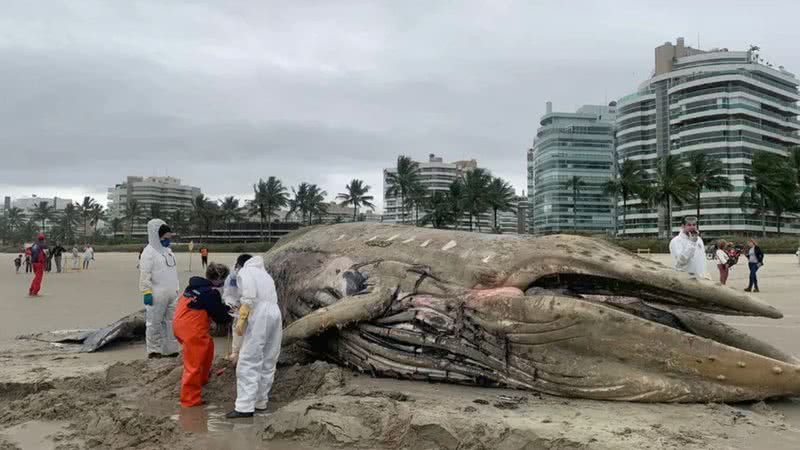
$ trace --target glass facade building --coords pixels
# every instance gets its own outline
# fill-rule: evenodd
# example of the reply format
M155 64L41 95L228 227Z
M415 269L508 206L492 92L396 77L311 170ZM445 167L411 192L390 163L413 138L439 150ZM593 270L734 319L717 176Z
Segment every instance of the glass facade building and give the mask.
M603 185L611 178L614 165L614 121L617 105L613 102L607 106L587 105L580 108L574 113L552 112L552 105L548 101L546 114L542 117L533 146L528 153L528 201L530 208L529 231L533 234L546 234L576 231L594 233L606 233L613 228L612 202L603 192ZM577 175L584 184L576 198L573 202L574 191L565 186L568 181Z

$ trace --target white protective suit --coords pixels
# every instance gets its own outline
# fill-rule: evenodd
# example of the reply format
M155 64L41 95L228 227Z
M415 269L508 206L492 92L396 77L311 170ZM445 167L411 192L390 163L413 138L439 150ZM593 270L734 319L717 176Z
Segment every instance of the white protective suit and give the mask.
M142 294L151 290L154 304L145 306L146 312L146 345L148 354L154 353L165 355L175 354L179 351L180 347L173 333L172 323L175 312L179 289L179 283L176 265L176 259L171 249L162 245L158 235L158 230L165 222L159 219L151 219L147 225L149 245L142 252L139 265L140 273L139 287Z
M693 243L685 232L682 231L672 239L669 246L671 255L673 260L673 266L675 270L689 273L701 278L706 276L705 247L702 238L698 237Z
M241 303L249 305L250 309L237 366L237 397L234 409L239 412L254 412L255 408L262 409L267 407L269 392L273 383L276 365L280 351L282 336L282 318L278 303L277 293L273 279L265 270L263 259L258 255L248 260L238 272L237 281Z
M233 318L231 325L232 331L239 317L238 311L240 304L240 296L237 279L238 270L235 270L230 273L224 282L222 298L224 303L230 307L230 314ZM231 354L231 358L237 358L241 345L243 337L233 332Z

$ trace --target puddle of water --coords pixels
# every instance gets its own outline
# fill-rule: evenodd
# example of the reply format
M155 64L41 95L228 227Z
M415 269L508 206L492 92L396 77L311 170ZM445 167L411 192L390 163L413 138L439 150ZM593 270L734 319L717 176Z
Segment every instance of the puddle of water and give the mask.
M0 431L0 437L4 438L17 446L22 450L55 450L57 444L51 437L57 433L64 432L67 425L61 422L33 421L29 421Z

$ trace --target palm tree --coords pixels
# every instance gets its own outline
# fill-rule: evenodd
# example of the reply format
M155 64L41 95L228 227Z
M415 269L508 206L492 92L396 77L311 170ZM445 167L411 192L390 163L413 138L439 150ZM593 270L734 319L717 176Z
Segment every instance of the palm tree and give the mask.
M187 229L190 221L186 210L182 208L179 208L172 211L169 215L169 221L172 229L177 231Z
M115 217L110 220L110 225L112 233L112 237L114 237L114 239L122 227L124 220L123 218Z
M199 194L192 199L194 221L202 240L204 231L206 237L210 235L212 227L217 215L217 204L209 199L203 194Z
M306 215L308 211L307 207L308 203L308 193L310 184L306 182L299 183L297 190L296 188L292 187L293 198L288 201L289 209L288 214L292 214L299 213L301 218L300 223L305 225L306 221Z
M13 207L8 210L6 216L7 220L7 224L10 234L22 227L25 220L24 216L24 212L21 208Z
M415 216L415 226L419 226L420 222L419 215L420 209L423 209L428 201L428 189L419 182L411 187L411 189L407 195L408 197L407 202L409 206L414 208Z
M781 217L784 211L794 205L796 188L793 170L788 161L780 156L766 152L754 152L752 166L752 175L745 175L745 188L740 197L740 204L743 210L753 209L753 214L761 216L762 228L762 235L766 238L766 217L768 210L775 211L777 222L777 230L780 234L780 227Z
M790 150L789 158L790 166L794 170L795 180L796 184L800 187L800 147L795 147Z
M497 177L493 177L488 187L486 199L488 206L493 210L493 226L496 233L500 233L497 216L498 212L516 212L515 199L515 192L512 186L507 182L501 178Z
M706 153L699 151L689 155L688 162L690 184L693 190L696 208L696 213L698 221L700 220L700 202L701 192L705 190L717 192L724 191L729 191L734 188L731 182L724 174L724 168L721 160L717 158L709 158Z
M618 166L616 176L604 184L603 188L604 194L616 198L621 197L623 202L623 225L622 234L625 234L627 206L628 200L635 196L642 196L644 188L644 173L639 162L634 160L626 159ZM616 206L616 199L614 203Z
M445 228L447 224L452 223L454 218L452 206L452 201L448 193L440 191L435 191L428 199L426 206L426 211L421 220L422 225L430 224L435 228Z
M483 169L477 168L467 172L463 177L463 181L464 189L462 198L464 208L469 216L470 231L472 231L473 219L477 217L478 225L478 231L480 231L480 215L488 210L487 196L487 192L490 181L490 175Z
M375 207L373 203L374 197L370 195L366 195L371 188L367 185L364 185L362 180L354 179L346 186L346 192L337 194L337 199L342 201L338 204L343 207L350 205L353 207L353 222L357 222L357 215L360 207L367 207L374 211Z
M672 205L680 206L691 199L692 189L691 180L687 166L683 165L677 155L669 155L658 158L657 165L652 187L647 189L648 203L654 206L665 206L667 223L666 230L668 235L672 233Z
M242 222L244 216L239 200L233 196L229 196L220 201L220 216L226 225L230 243L231 241L231 223Z
M149 208L148 215L148 220L155 218L162 218L162 207L160 203L152 203Z
M312 223L312 219L315 215L318 219L318 223L322 223L322 216L326 214L328 205L325 201L325 197L327 196L327 192L318 187L316 184L311 184L308 188L305 205L305 209L308 213L309 225Z
M385 197L395 197L399 195L400 199L401 220L404 225L405 217L407 196L419 182L419 165L409 157L401 154L397 159L396 170L391 172L385 172L385 179L388 187L385 193Z
M451 214L455 224L455 229L459 230L460 222L463 217L464 209L464 184L462 178L458 178L450 184L448 191L448 199L450 203Z
M31 210L31 219L37 222L41 221L41 229L43 232L46 228L46 222L55 218L55 208L46 201L40 201L34 205L34 206Z
M107 212L102 205L96 204L92 209L90 216L90 224L93 228L94 232L96 233L99 222L107 220L108 216Z
M259 179L259 182L253 186L255 197L249 206L249 215L260 217L261 231L261 238L264 239L263 230L264 222L266 222L270 239L272 239L271 226L273 217L277 215L278 211L282 208L287 206L289 201L287 189L283 186L282 182L274 176L270 176L266 181Z
M579 176L573 176L565 182L563 186L565 190L572 190L573 212L573 232L577 232L577 203L580 193L586 186L586 182Z
M128 238L131 239L134 226L137 221L141 218L142 214L142 206L136 199L132 199L127 202L124 209L123 216L128 223Z
M81 216L80 204L75 203L71 203L66 205L62 213L59 221L62 234L64 241L73 242L76 237L75 229L79 223Z
M78 204L78 210L83 222L83 232L82 237L85 239L88 235L88 223L92 214L92 210L97 203L93 198L89 196L84 196L82 203Z

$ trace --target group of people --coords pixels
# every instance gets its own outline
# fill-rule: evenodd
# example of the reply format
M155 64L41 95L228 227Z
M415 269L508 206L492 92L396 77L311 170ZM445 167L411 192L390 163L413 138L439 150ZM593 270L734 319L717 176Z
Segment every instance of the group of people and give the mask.
M43 278L45 272L51 272L54 263L58 274L62 272L63 253L67 250L57 242L53 248L49 248L46 242L46 238L43 233L39 233L36 238L36 241L31 245L25 248L24 253L19 254L14 260L15 269L17 274L19 274L24 260L26 274L27 273L33 272L34 276L30 286L28 296L35 297L39 296ZM89 269L89 264L94 258L94 249L88 244L85 245L83 255L83 270ZM80 255L76 246L72 248L72 270L79 270Z
M232 272L227 266L212 262L207 264L204 277L191 277L187 287L180 293L176 258L170 247L173 232L163 220L153 219L147 223L148 244L139 257L140 286L146 311L146 343L148 358L176 357L182 345L183 363L180 397L181 407L191 407L203 404L201 389L209 380L214 353L214 343L209 331L211 321L221 324L232 324L234 340L231 358L236 361L237 395L234 409L227 414L228 418L252 417L254 413L266 410L280 349L282 334L282 319L274 282L265 269L262 257L243 254L238 257Z
M687 216L682 219L681 232L672 239L669 246L674 268L679 271L687 272L698 277L708 277L705 266L705 247L702 239L699 234L697 218L693 216ZM721 285L726 285L729 274L730 267L736 263L741 251L732 243L720 240L717 244L714 256L719 273ZM754 239L748 239L748 248L745 253L748 260L749 276L749 284L744 290L748 292L759 292L757 273L764 263L764 253Z

